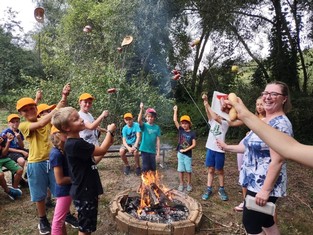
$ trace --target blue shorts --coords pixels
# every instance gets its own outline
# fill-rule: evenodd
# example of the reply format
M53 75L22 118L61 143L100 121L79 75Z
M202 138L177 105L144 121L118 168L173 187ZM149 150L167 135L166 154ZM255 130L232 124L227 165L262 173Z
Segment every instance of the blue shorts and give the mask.
M149 153L141 151L143 152L141 152L142 162L142 172L152 171L156 171L156 154Z
M180 172L185 172L192 173L192 158L182 153L178 152L177 155L178 160L178 164L177 171Z
M205 163L206 167L213 167L217 170L222 170L224 167L225 157L225 153L223 153L215 151L208 149L207 150L206 155L206 159Z
M74 205L78 213L78 218L79 230L80 232L91 233L95 231L96 231L97 224L98 206L98 198L93 199L95 200L84 201L86 200L73 200Z
M56 185L53 168L52 170L50 166L49 160L40 162L32 163L28 163L27 170L28 182L30 191L31 201L33 202L37 202L41 201L45 199L47 195L47 189L49 188L52 194L55 195L55 183Z

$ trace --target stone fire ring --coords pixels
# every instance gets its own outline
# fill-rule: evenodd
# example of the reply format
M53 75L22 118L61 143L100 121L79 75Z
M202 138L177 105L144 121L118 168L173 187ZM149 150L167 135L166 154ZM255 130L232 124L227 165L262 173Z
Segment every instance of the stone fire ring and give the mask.
M180 192L176 190L170 190L173 194L173 198L180 201L187 207L189 211L189 215L187 219L173 222L171 224L159 223L155 223L147 221L137 219L125 212L123 210L120 203L121 200L124 196L129 194L132 190L129 189L119 193L110 203L110 210L114 220L116 221L118 229L128 234L145 235L193 235L199 227L202 216L202 208L201 204L191 197L184 193Z

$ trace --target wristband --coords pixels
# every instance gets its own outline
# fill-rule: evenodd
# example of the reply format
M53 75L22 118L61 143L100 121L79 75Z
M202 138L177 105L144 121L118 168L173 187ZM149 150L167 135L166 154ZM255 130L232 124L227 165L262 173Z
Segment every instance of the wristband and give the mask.
M111 136L114 137L114 133L112 131L108 130L107 129L107 133L110 133Z

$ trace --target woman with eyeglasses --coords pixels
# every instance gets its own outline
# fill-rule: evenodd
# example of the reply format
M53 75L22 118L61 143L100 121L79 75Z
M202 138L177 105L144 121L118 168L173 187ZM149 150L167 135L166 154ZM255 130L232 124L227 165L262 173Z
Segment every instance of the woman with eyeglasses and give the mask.
M286 163L283 157L268 146L258 135L253 132L253 128L248 125L252 130L244 139L243 144L235 145L221 145L223 150L231 152L244 152L244 160L242 169L240 173L240 182L246 183L248 190L246 194L255 197L256 205L265 206L267 202L271 202L276 203L277 199L286 195L287 178ZM262 121L276 129L290 136L293 136L292 126L286 114L291 108L290 95L288 87L284 82L275 81L267 85L262 93L263 106L267 115ZM247 209L245 204L243 212L243 224L248 234L269 235L279 235L280 233L273 216L252 210Z

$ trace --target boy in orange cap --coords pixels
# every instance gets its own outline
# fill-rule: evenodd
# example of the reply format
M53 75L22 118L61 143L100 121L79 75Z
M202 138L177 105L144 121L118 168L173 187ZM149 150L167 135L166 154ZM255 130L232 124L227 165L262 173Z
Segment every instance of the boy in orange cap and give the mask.
M175 125L179 132L179 142L177 147L177 151L178 165L177 170L179 173L179 177L180 183L178 187L179 192L184 190L184 176L186 173L187 179L187 183L186 190L191 193L192 189L191 181L192 167L192 150L196 145L196 136L195 132L191 131L191 118L187 115L183 115L180 119L180 123L178 122L177 117L178 107L175 105L173 108L173 120Z
M98 140L100 131L103 129L99 127L102 120L108 116L109 114L108 110L104 110L100 116L96 119L94 119L94 118L90 112L90 110L92 107L93 102L95 98L90 94L88 93L84 93L80 95L79 100L79 107L80 105L79 115L84 121L85 125L85 129L80 132L80 137L82 138L89 143L91 143L97 146L99 146L99 142ZM96 161L97 163L101 160L103 156L95 156Z
M128 175L130 172L130 168L129 163L126 156L126 152L132 153L134 155L136 167L136 174L137 176L141 175L141 170L139 160L139 145L141 133L140 127L138 123L134 122L133 115L130 113L125 113L124 116L124 121L126 124L122 129L122 138L123 144L119 151L121 157L125 165L124 172L125 175Z
M56 108L48 114L38 120L37 113L37 107L36 103L32 98L24 97L17 101L16 108L19 113L27 120L20 123L19 129L29 143L30 147L29 148L28 164L27 171L31 200L36 203L37 212L40 219L39 222L38 227L40 234L49 234L51 229L49 221L47 220L46 213L45 199L47 195L47 191L48 187L54 193L55 180L53 172L49 167L49 153L52 146L49 139L51 126L50 122L53 114L58 109L65 106L67 101L67 97L70 92L70 83L64 86L62 93L62 97Z
M20 119L19 115L15 114L10 114L7 118L8 124L8 128L2 131L1 136L9 134L13 135L13 139L10 143L7 156L16 162L24 169L25 164L28 157L28 150L24 148L24 137L22 133L20 132L19 127L20 123Z

